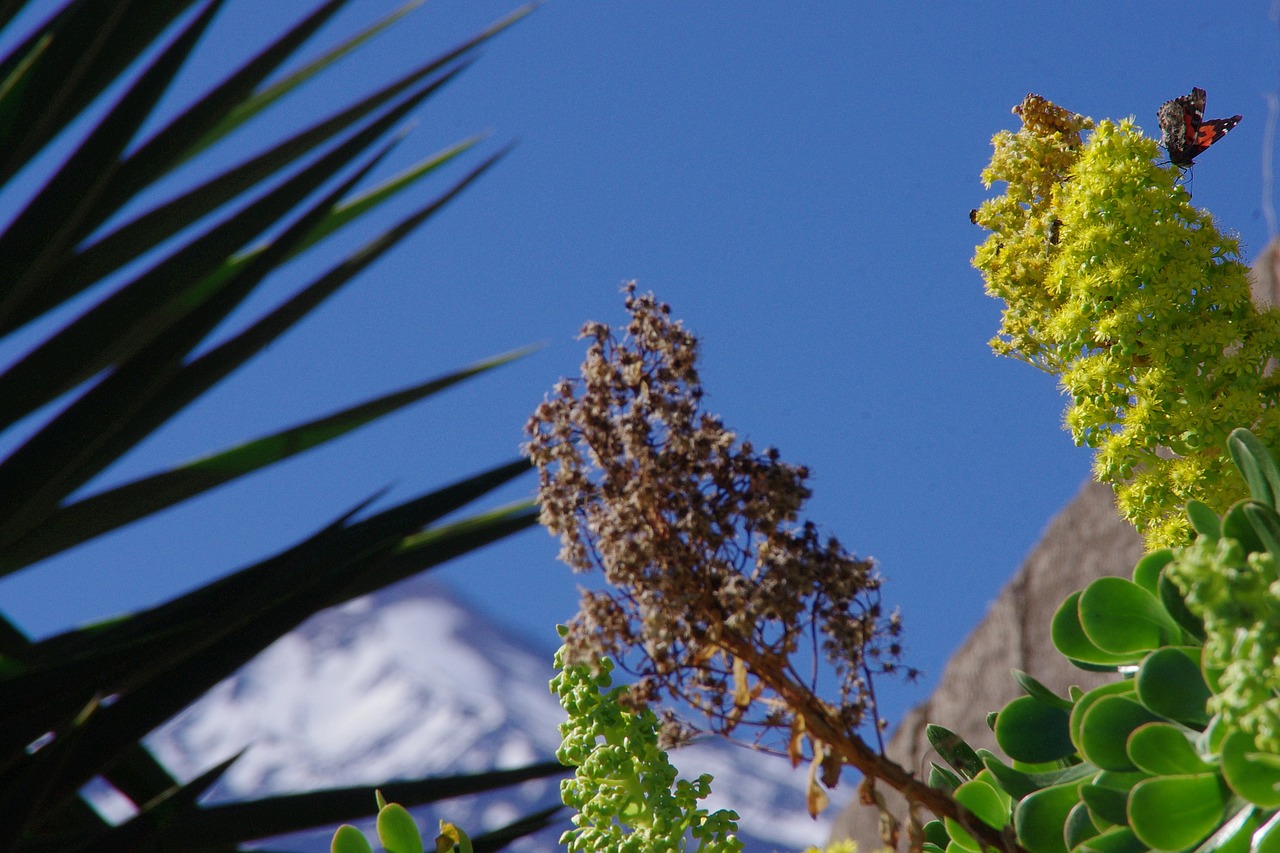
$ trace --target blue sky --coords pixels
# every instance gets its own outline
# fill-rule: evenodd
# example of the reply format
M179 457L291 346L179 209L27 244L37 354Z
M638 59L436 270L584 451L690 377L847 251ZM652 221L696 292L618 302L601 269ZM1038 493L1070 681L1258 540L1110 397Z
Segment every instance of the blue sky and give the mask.
M707 406L756 445L771 444L814 472L811 516L859 554L876 557L887 580L884 598L905 611L908 662L927 673L919 686L881 685L878 691L891 718L923 698L941 668L1057 511L1086 478L1090 459L1059 428L1063 403L1051 378L987 351L1000 312L968 261L983 235L967 213L989 194L978 182L995 131L1017 127L1009 109L1031 90L1093 118L1133 116L1151 134L1160 103L1200 85L1208 91L1208 117L1244 114L1240 127L1196 163L1194 196L1255 255L1268 239L1261 179L1268 96L1280 86L1277 29L1265 2L988 3L976 4L551 1L486 48L482 60L421 111L417 128L379 173L382 177L473 132L492 130L485 152L517 139L515 151L445 212L274 347L109 472L96 485L116 483L528 343L545 345L531 357L304 457L0 582L0 607L35 635L166 599L294 542L367 495L391 483L391 501L514 457L527 414L560 376L574 373L583 351L574 334L585 320L621 321L620 284L632 278L667 302L702 339ZM533 530L435 573L485 611L551 648L552 625L573 613L578 580L555 561L556 543ZM291 116L313 115L451 45L514 8L516 2L433 0L327 79L290 102ZM230 0L185 82L194 88L314 6L313 2ZM313 43L317 49L396 6L382 0L359 0ZM282 275L237 321L283 298L302 277ZM502 495L510 500L531 493L528 479ZM339 240L352 248L369 230Z

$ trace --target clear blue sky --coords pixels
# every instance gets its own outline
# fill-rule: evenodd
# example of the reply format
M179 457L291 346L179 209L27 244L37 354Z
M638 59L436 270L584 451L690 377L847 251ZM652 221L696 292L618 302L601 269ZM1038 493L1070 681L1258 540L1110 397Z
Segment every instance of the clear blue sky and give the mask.
M419 126L382 175L478 130L492 129L487 151L518 138L516 151L444 213L295 331L101 479L118 482L531 342L546 346L533 356L337 443L0 583L0 607L35 634L160 601L290 544L375 490L394 483L389 501L469 474L515 455L525 417L558 377L574 372L583 351L575 333L585 319L622 320L619 284L633 278L665 299L703 340L707 404L741 434L814 471L812 516L858 553L877 558L888 581L884 597L905 610L909 662L927 672L921 686L879 688L891 717L918 700L1044 528L1086 477L1090 459L1059 429L1062 402L1052 379L986 350L1000 313L968 261L983 235L967 215L988 194L978 183L994 131L1017 126L1009 109L1031 90L1094 118L1133 116L1151 134L1160 102L1203 86L1210 117L1244 114L1243 123L1196 164L1194 196L1256 254L1268 239L1261 184L1267 94L1277 90L1280 52L1266 1L913 4L858 2L551 2L486 48L483 60L421 111ZM556 544L542 531L532 531L436 572L470 600L527 635L553 645L552 625L574 611L577 579L555 561ZM289 109L313 113L455 43L515 7L515 0L433 0L342 68L351 76L304 92ZM188 80L196 86L316 4L230 0ZM385 0L363 0L320 36L317 47L394 7ZM239 320L283 297L299 278L277 282ZM530 493L528 479L503 495L508 500Z

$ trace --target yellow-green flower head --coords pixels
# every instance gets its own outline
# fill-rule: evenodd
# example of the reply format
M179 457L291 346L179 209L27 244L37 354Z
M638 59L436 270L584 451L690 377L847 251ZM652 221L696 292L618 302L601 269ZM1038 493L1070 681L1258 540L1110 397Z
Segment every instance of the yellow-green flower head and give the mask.
M1044 288L1047 264L1060 238L1061 224L1054 213L1057 190L1066 181L1083 145L1081 132L1093 126L1091 120L1063 109L1032 93L1013 110L1025 124L1019 133L999 132L994 139L995 154L981 178L987 187L1000 180L1008 184L1006 195L986 201L973 215L974 222L994 232L978 250L974 263L986 273L988 293L1007 302L1000 335L991 343L999 354L1016 355L1039 365L1049 356L1037 343L1038 331L1055 308L1055 297Z
M1188 529L1182 509L1191 497L1222 511L1245 490L1223 450L1228 433L1237 426L1251 427L1266 443L1280 437L1275 407L1277 384L1266 368L1269 356L1280 350L1280 314L1254 306L1237 239L1219 232L1208 213L1193 207L1176 171L1156 166L1157 146L1130 121L1094 123L1030 94L1016 110L1025 125L1016 133L997 133L992 163L983 174L984 182L1007 181L1006 195L985 202L973 218L993 233L977 251L973 262L984 274L988 293L1006 302L1000 334L991 342L996 353L1013 356L1058 376L1070 400L1064 421L1077 443L1095 448L1095 476L1115 486L1121 512L1145 534L1152 547L1186 542ZM1086 141L1080 131L1095 127Z

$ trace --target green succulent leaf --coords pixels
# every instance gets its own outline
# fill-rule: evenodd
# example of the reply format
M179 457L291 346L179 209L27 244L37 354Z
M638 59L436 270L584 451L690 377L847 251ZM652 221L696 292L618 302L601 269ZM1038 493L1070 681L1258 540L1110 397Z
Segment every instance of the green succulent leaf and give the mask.
M1059 696L1032 676L1015 668L1012 672L1014 678L1027 694L1045 704L1053 707L1057 707L1069 712L1074 703L1070 700Z
M1254 499L1280 511L1280 472L1273 457L1263 443L1247 429L1239 428L1232 431L1228 438L1227 445L1232 459L1244 478Z
M1227 733L1221 744L1221 768L1226 781L1237 794L1258 806L1265 808L1280 808L1280 770L1267 762L1259 760L1264 754L1258 752L1252 735L1238 729Z
M1128 791L1138 782L1150 777L1148 773L1138 770L1124 771L1102 770L1093 778L1093 784L1124 792Z
M1139 655L1129 654L1117 654L1105 651L1089 638L1082 625L1079 610L1079 603L1083 593L1077 591L1066 598L1055 613L1051 625L1051 638L1058 651L1078 665L1085 665L1113 670L1120 665L1136 663Z
M1070 730L1073 743L1078 745L1082 738L1082 728L1084 716L1093 705L1105 697L1119 695L1133 695L1135 686L1131 680L1122 680L1104 684L1085 693L1077 700L1072 710L1070 718Z
M942 821L938 819L934 819L925 823L922 829L922 833L926 844L932 844L936 846L941 850L949 844L950 840Z
M964 782L957 775L950 770L939 765L935 762L931 762L928 783L930 787L951 793Z
M1058 705L1049 705L1031 696L1023 696L1012 701L1003 708L997 718L995 732L996 740L1001 749L1012 758L1021 761L1036 763L1061 759L1076 753L1076 748L1071 739L1069 712Z
M380 842L388 853L423 853L424 848L422 838L415 822L406 809L395 803L389 803L379 811L377 819L377 830Z
M474 853L473 843L468 834L454 824L444 821L440 821L440 833L435 840L438 853L446 850L450 853Z
M1163 568L1175 559L1172 549L1161 549L1144 555L1135 565L1132 575L1133 582L1153 595L1157 595L1157 583ZM1215 522L1218 517L1214 515Z
M1037 784L1030 774L1015 769L1005 764L993 756L984 756L984 763L987 770L996 780L1001 788L1015 799L1020 799L1044 786Z
M1085 784L1080 787L1080 797L1087 806L1095 823L1104 823L1110 826L1128 824L1127 807L1128 791L1108 786L1095 784Z
M1200 501L1194 499L1188 502L1186 510L1193 527L1198 534L1214 539L1221 538L1221 522L1218 515L1212 508Z
M1071 810L1067 817L1064 828L1064 839L1068 850L1073 849L1089 839L1099 834L1104 829L1095 822L1091 812L1086 803L1079 801Z
M1140 726L1130 735L1126 746L1132 763L1143 771L1155 775L1186 775L1212 772L1217 767L1203 760L1189 739L1186 731L1172 724L1156 722Z
M373 848L360 830L349 824L343 824L336 831L331 843L331 853L373 853Z
M981 821L994 829L1000 829L1009 822L1009 809L999 792L985 781L973 780L962 784L953 794L954 799L970 811ZM970 851L981 851L981 845L953 819L945 818L945 824L947 831L953 842Z
M1271 816L1264 825L1255 831L1250 840L1250 853L1280 853L1280 813Z
M1252 837L1263 822L1263 812L1252 804L1247 804L1240 809L1196 849L1196 853L1247 853L1251 850Z
M1019 800L1014 815L1014 825L1020 844L1032 853L1064 853L1068 850L1065 840L1064 829L1069 813L1080 803L1079 782L1054 786L1037 791Z
M1078 606L1081 627L1090 641L1105 652L1122 655L1148 651L1176 641L1182 636L1180 630L1152 593L1130 581L1114 577L1105 577L1094 580L1081 594Z
M1272 554L1280 555L1280 517L1273 508L1255 501L1244 503L1243 511L1258 537L1268 552Z
M1151 653L1143 662L1135 678L1136 695L1141 703L1154 713L1199 730L1208 724L1210 717L1207 706L1211 693L1201 671L1200 662L1201 648L1193 646L1167 646Z
M1098 768L1086 762L1081 761L1064 767L1059 766L1054 769L1030 771L1024 768L1031 766L1043 768L1052 764L1060 764L1061 762L1037 765L1027 765L1012 768L1026 775L1038 788L1082 781L1098 773Z
M1221 824L1231 792L1219 773L1202 773L1191 775L1161 776L1145 780L1135 785L1130 795L1128 809L1131 828L1142 841L1156 850L1181 850L1194 846L1209 836Z
M956 733L940 725L928 724L925 729L925 736L929 743L948 764L964 779L970 780L983 770L984 765L975 750Z
M1167 573L1162 572L1157 585L1158 595L1162 605L1178 625L1193 639L1200 642L1204 641L1206 637L1203 618L1197 616L1187 607L1184 596L1175 583L1168 577Z
M1082 853L1142 853L1148 849L1144 843L1126 826L1115 826L1089 839L1076 849Z
M1092 705L1082 718L1080 741L1078 745L1082 756L1090 762L1105 770L1122 771L1135 770L1136 766L1129 757L1126 746L1129 737L1136 728L1147 723L1160 721L1159 717L1134 699L1126 696L1104 696Z
M1266 550L1265 545L1254 527L1245 510L1250 501L1242 500L1232 505L1223 517L1223 538L1235 540L1246 554Z

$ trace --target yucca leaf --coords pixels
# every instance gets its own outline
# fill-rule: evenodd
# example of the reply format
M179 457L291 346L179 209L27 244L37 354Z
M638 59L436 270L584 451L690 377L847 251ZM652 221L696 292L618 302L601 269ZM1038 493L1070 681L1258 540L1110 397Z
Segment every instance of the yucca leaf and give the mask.
M49 47L52 41L52 34L46 33L28 47L27 51L0 81L0 140L11 139L14 133L15 125L21 118L20 106L34 77L33 69L36 63Z
M458 547L485 545L485 538L529 525L532 510L523 504L442 526L429 537L408 535L529 470L524 459L494 469L384 511L360 522L331 524L293 548L156 607L47 638L27 649L25 670L5 677L0 695L0 715L12 722L10 729L16 737L22 716L52 711L73 701L86 684L105 694L122 692L159 672L165 671L225 636L252 629L263 641L255 652L292 628L273 626L269 619L290 619L300 610L305 611L295 624L309 615L415 573L405 564L423 569L456 555ZM383 563L375 573L350 568L375 553ZM408 557L404 561L388 559L398 550ZM368 587L370 578L381 582Z
M213 627L221 634L216 643L196 636L188 647L199 649L143 683L135 685L88 721L75 753L50 793L50 802L72 797L103 766L108 766L137 741L224 679L281 635L293 629L316 611L422 571L422 563L437 564L457 556L453 537L441 537L433 551L410 563L385 559L396 544L368 546L351 534L359 527L357 523L335 535L312 541L305 559L295 559L285 570L300 570L320 579L309 584L305 593L295 593L269 603L243 602L244 620L235 620L235 630L227 631L223 621ZM495 513L487 524L491 541L509 534L518 519L532 527L538 516L532 508L500 515ZM486 533L479 525L458 530L466 551L473 550ZM174 657L172 650L161 649L162 653Z
M30 753L24 752L17 761L6 761L0 758L0 850L15 850L16 842L33 824L38 823L40 811L48 801L60 798L59 781L73 761L76 747L82 742L88 721L101 711L100 697L95 696L65 714L47 717L47 722L55 724L58 735L53 741Z
M138 814L119 826L78 839L63 837L52 839L60 850L100 853L134 853L141 850L155 850L157 842L164 838L173 822L182 815L197 809L196 800L216 783L242 754L242 750L184 785L177 785L144 804ZM194 846L198 843L196 839L186 839ZM39 847L41 839L37 838L33 846Z
M139 146L123 163L95 209L97 223L103 222L144 189L182 163L187 152L214 126L252 94L256 87L296 52L299 47L349 1L329 0L279 37Z
M196 357L208 336L278 267L470 147L470 139L357 196L349 194L377 157L331 193L323 187L467 64L466 52L528 12L529 6L455 49L188 190L108 232L103 226L165 176L405 13L407 6L270 86L263 84L346 0L328 1L140 143L138 136L222 0L74 0L22 37L0 62L0 182L7 181L74 122L97 125L67 143L74 149L0 235L0 264L10 272L0 299L0 335L17 329L109 279L118 287L0 376L0 430L63 396L69 400L0 464L0 546L17 545L0 563L9 571L331 438L431 392L442 380L375 399L200 461L64 506L69 495L276 338L490 167L501 152L247 327ZM315 611L373 590L534 524L537 510L527 503L432 527L427 526L528 469L521 460L357 520L359 506L299 545L162 606L33 643L0 616L0 847L30 850L186 848L156 827L186 815L206 780L181 787L141 744L140 738ZM108 828L77 792L96 775L144 807L141 815L120 828ZM202 221L239 201L241 206L207 229ZM0 23L22 5L0 0ZM52 740L31 751L27 745L49 732Z
M373 786L358 786L213 805L184 814L171 828L170 838L198 838L209 844L233 844L369 817L375 790ZM556 761L545 761L518 768L393 782L377 786L388 799L407 807L431 803L450 798L486 792L532 780L567 775L571 770Z
M295 135L264 152L201 183L171 200L149 210L90 245L70 261L46 292L34 295L24 307L29 310L15 314L11 324L16 327L68 299L146 253L198 220L297 161L319 145L352 126L403 91L405 87L396 84L385 98L372 97L328 121ZM406 102L421 103L463 69L455 68L428 84L419 92L406 97ZM450 148L433 158L432 167L438 167L472 145L469 140ZM334 228L317 230L298 250L303 251ZM338 209L350 206L345 202Z
M496 511L479 518L444 526L431 538L432 542L422 541L413 550L413 563L388 567L397 575L406 577L417 572L422 566L439 564L484 542L491 541L536 524L536 512L530 508L518 508L514 511ZM167 787L172 780L145 749L135 743L125 748L104 774L108 780L135 800L144 800ZM354 589L356 594L372 591L386 584L375 581L358 584ZM207 658L189 670L208 675ZM153 709L153 713L176 713L177 708ZM147 719L135 726L140 730L155 724ZM160 690L164 701L176 701L171 693ZM226 670L227 676L239 666L233 662ZM340 593L335 595L336 603L347 599ZM193 696L206 688L196 687ZM211 684L219 680L215 672ZM73 805L77 802L71 799L66 802ZM367 800L361 808L367 808ZM434 557L430 552L434 547Z
M331 216L317 226L298 249L302 251L390 199L466 151L482 140L484 136L477 136L460 142L444 150L422 160L379 184L344 201L335 207ZM496 162L510 147L486 159L484 163L460 181L449 191L426 208L433 212Z
M121 456L198 396L262 349L445 204L503 155L505 150L485 161L445 194L388 230L261 320L182 369L175 362L236 305L223 293L203 304L164 337L95 386L0 465L0 490L10 475L28 487L27 505L0 523L0 531L19 539L31 532L18 526L40 524L57 510L54 504ZM291 242L309 230L315 219L305 218L269 246L269 251L282 256L290 250ZM252 265L237 277L245 294L262 278L252 274ZM262 254L252 263L270 270L276 259ZM60 461L60 472L38 467L50 459ZM324 199L313 210L310 218L328 209L331 199ZM22 479L24 466L38 468L32 479ZM0 575L15 570L0 563Z
M30 642L24 633L0 613L0 678L3 677L9 666L23 657L25 650L29 648Z
M27 58L37 41L51 37L49 47L39 56L16 110L27 119L11 126L11 133L0 139L0 183L6 182L116 80L177 17L191 5L193 0L151 0L147 2L69 2L13 49L0 63L0 79L4 79Z
M334 439L412 403L446 389L459 382L519 358L531 351L526 349L488 359L452 373L271 434L91 496L63 508L0 556L0 564L11 572L59 552L75 547L93 538Z
M469 40L379 90L333 118L315 125L275 146L263 154L208 181L171 202L138 218L104 241L102 246L94 245L57 280L51 294L44 294L43 304L32 306L13 321L13 325L19 325L72 295L173 234L285 165L295 161L309 150L395 97L412 85L473 49L531 11L532 5L518 10ZM446 72L411 99L416 103L431 94L465 68L465 62ZM122 173L131 174L133 160L147 157L146 147L123 166ZM272 101L290 87L272 86L267 101ZM11 326L0 325L0 331L7 331Z
M391 577L409 577L421 571L462 555L537 524L538 510L532 503L522 503L514 506L476 515L452 524L437 526L407 538L398 551L386 561ZM367 586L368 579L360 579L354 595L366 594L380 587Z
M233 130L300 85L306 82L335 61L391 23L393 19L402 16L420 5L423 0L414 0L391 13L391 15L352 37L273 85L245 100L203 139L195 145L189 155L197 152ZM516 10L434 60L424 71L433 71L471 51L532 12L537 4L529 4Z
M140 353L183 320L197 315L206 332L234 309L271 270L275 263L287 260L290 249L301 242L374 161L304 216L311 221L303 228L297 223L272 243L272 264L262 264L262 252L253 259L257 275L249 277L244 266L230 274L222 271L233 254L289 213L293 208L357 156L413 106L402 104L236 215L193 240L112 294L0 375L0 426L8 425L104 369ZM187 346L193 348L203 333ZM209 312L209 304L220 306Z
M121 155L158 102L224 0L211 0L210 6L184 29L177 39L156 58L0 236L0 268L10 271L4 289L0 294L0 324L23 303L70 256L72 248L101 222L93 215L120 164Z
M23 465L37 468L36 478L43 477L43 495L35 491L28 500L35 504L0 522L0 535L11 534L16 539L30 532L19 525L40 523L56 511L56 503L104 469L187 405L278 337L443 206L502 156L505 149L482 163L447 192L369 242L289 300L239 334L182 368L177 362L244 298L281 257L285 256L316 221L311 215L275 241L231 282L235 287L222 288L156 341L96 385L0 465L0 491L15 471L17 479L10 482L33 485L31 478L24 479ZM61 470L42 470L38 467L50 458L61 463ZM315 216L329 209L329 198L312 209ZM23 489L14 489L14 494L23 498Z
M164 329L126 362L81 396L0 464L0 489L14 508L0 523L0 549L29 533L31 527L53 514L58 502L99 472L166 420L176 409L158 415L146 406L182 372L181 360L266 277L297 241L301 240L332 205L386 153L385 148L363 168L309 210L256 259L218 291ZM357 153L365 140L361 134L316 164L324 172L336 170L348 154ZM68 366L74 371L74 353L65 353Z
M31 0L0 0L0 30L7 26L10 22Z
M297 322L366 267L408 235L496 162L509 149L503 149L485 160L437 198L371 240L339 262L280 306L225 343L218 346L195 361L170 396L182 398L183 405L205 391L211 384L229 373ZM228 261L208 280L217 282L216 290L221 290L221 281L241 275L248 265L257 263L264 252L279 248L275 239ZM336 204L315 222L313 230L284 250L280 256L286 260L309 245L316 231L329 229L349 218L348 211Z
M494 853L503 849L516 840L541 830L553 824L556 817L565 811L564 806L555 806L534 813L497 829L472 837L472 853Z
M187 148L183 159L188 160L233 131L276 101L306 82L410 12L423 4L426 0L410 0L383 18L349 37L274 84L245 97L217 123L208 129L200 139Z
M69 266L36 292L0 324L0 332L8 332L72 296L157 245L241 193L293 163L320 144L353 125L444 65L444 58L439 58L400 78L328 120L320 122L274 146L263 153L204 182L175 199L140 216L98 242L70 261ZM137 161L142 160L153 180L177 164L161 163L145 146L119 167L133 191L111 190L112 209L95 214L98 222L148 185ZM417 94L405 99L418 104L459 72L462 65L447 71Z

